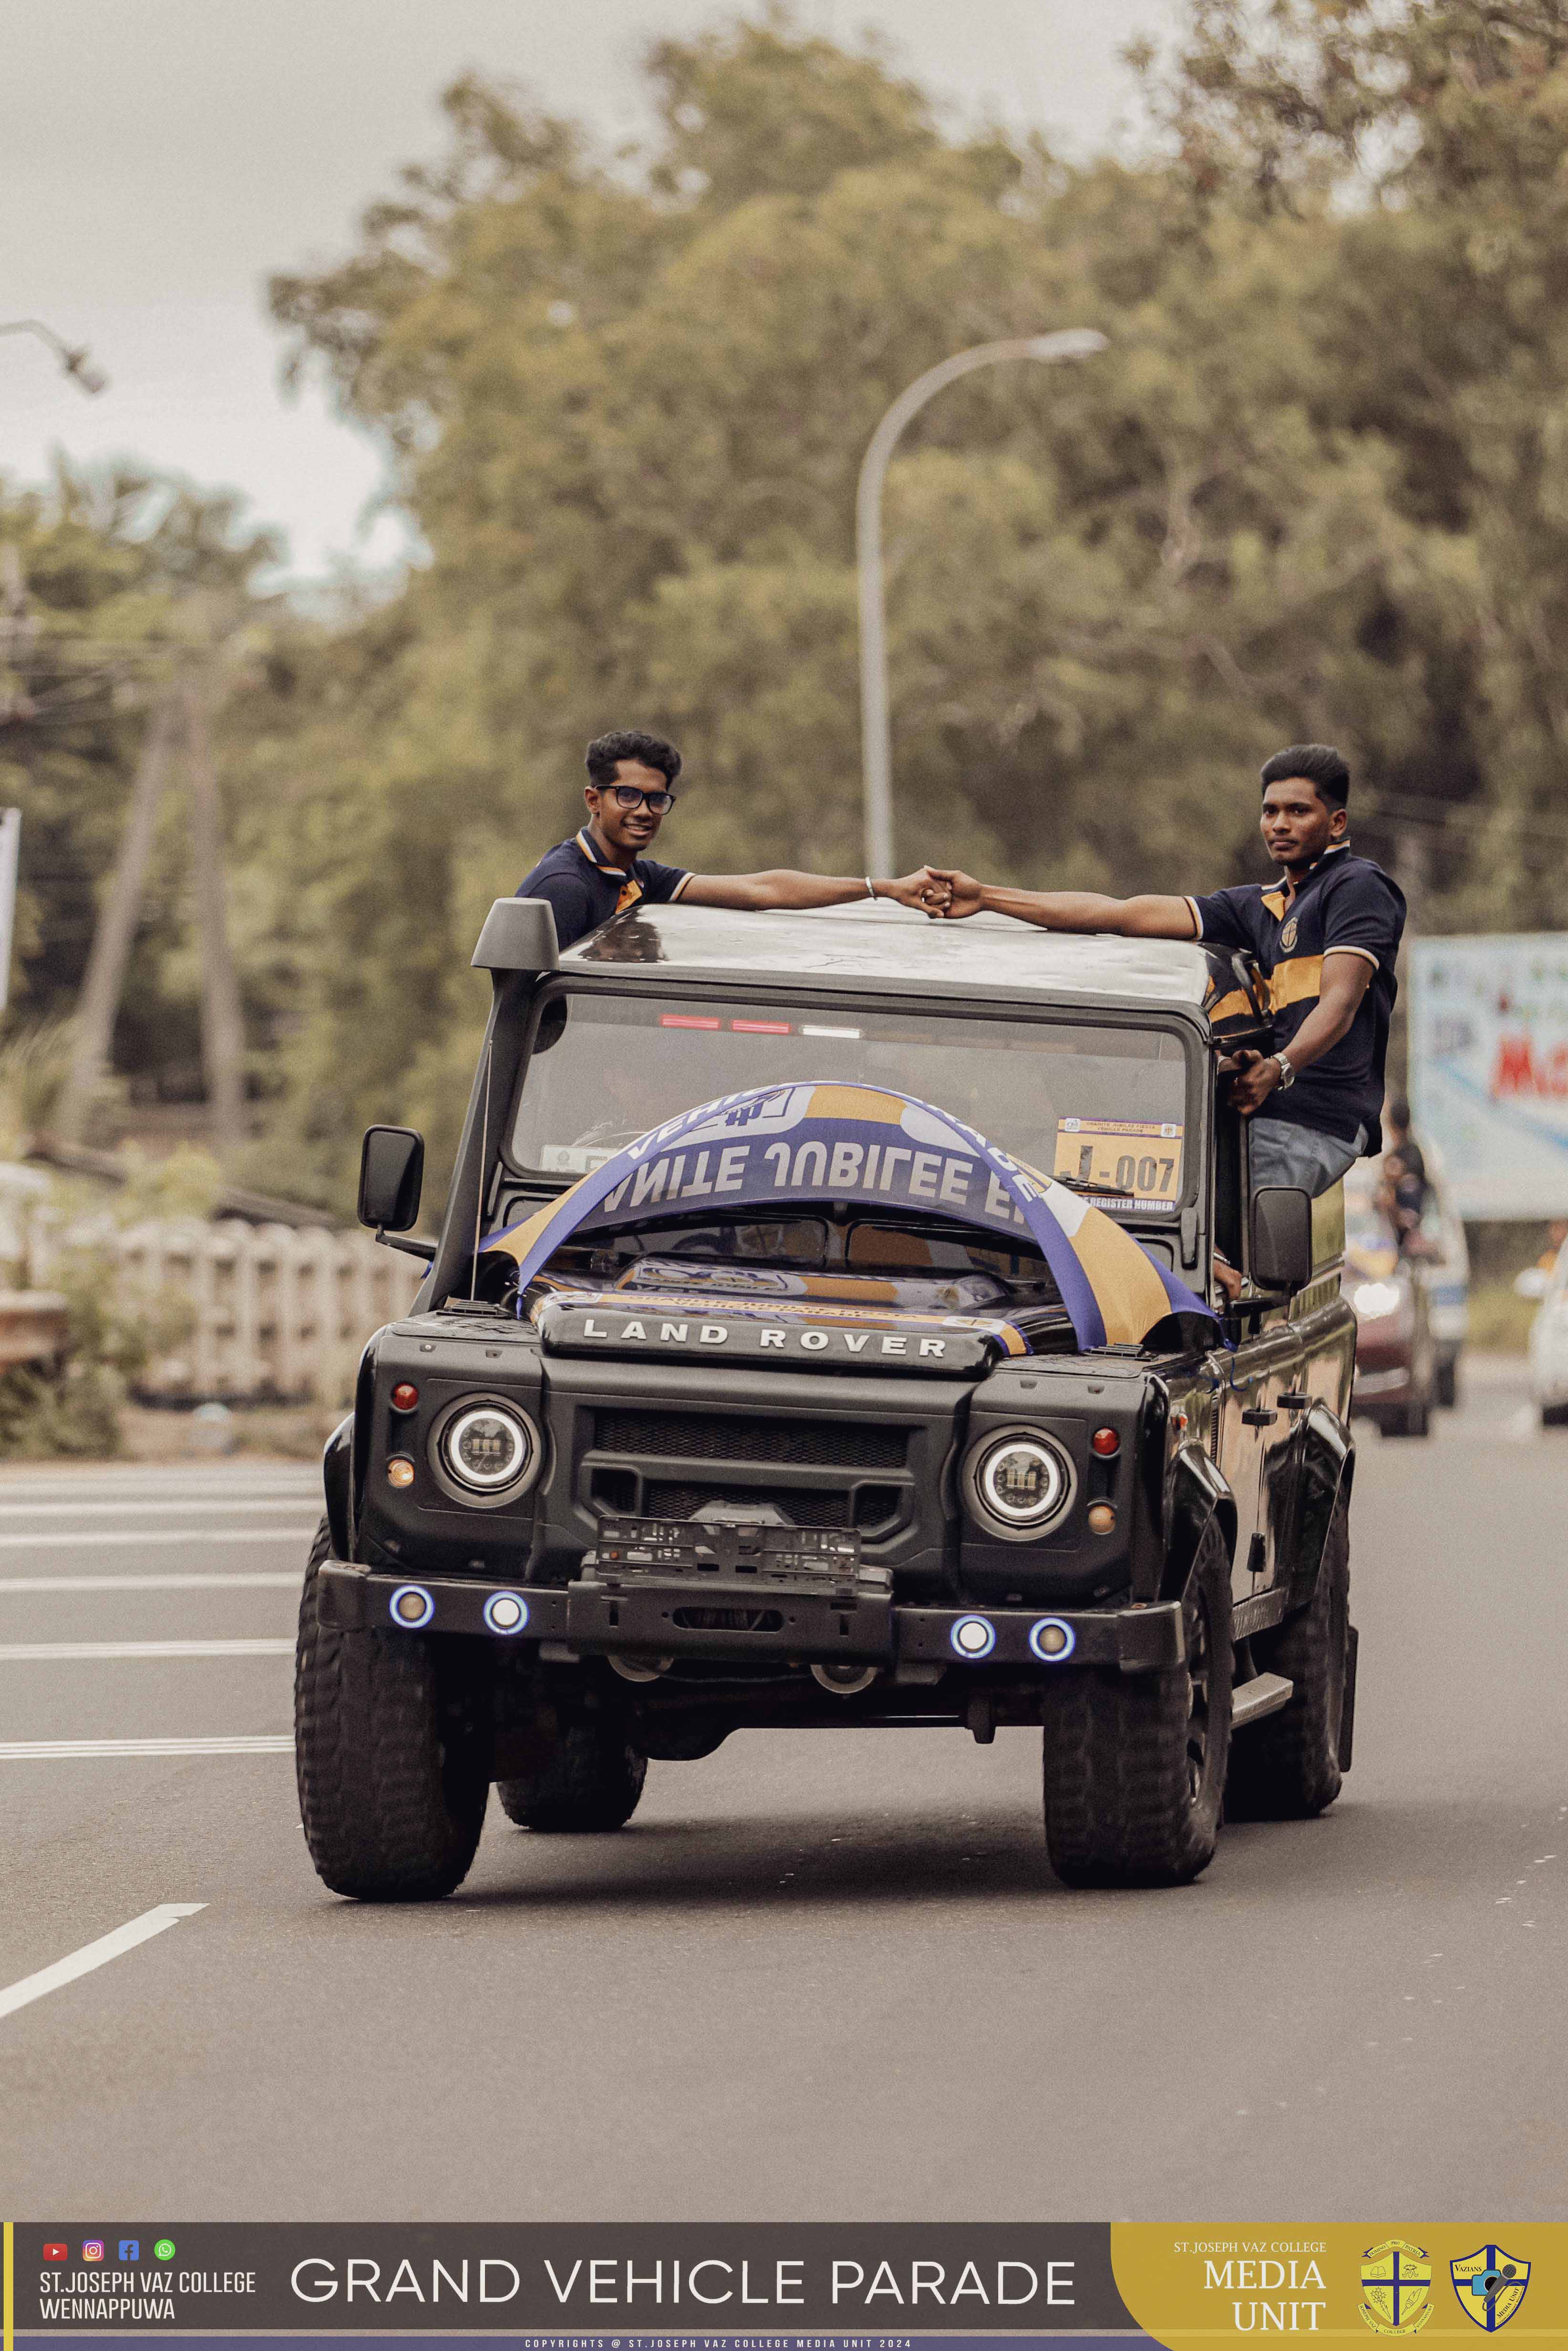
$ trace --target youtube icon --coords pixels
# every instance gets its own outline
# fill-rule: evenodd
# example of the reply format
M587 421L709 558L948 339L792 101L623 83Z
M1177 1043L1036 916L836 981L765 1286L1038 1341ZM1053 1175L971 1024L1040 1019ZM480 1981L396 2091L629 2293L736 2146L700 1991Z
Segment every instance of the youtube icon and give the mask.
M64 2262L68 2260L68 2248L67 2244L59 2242L46 2242L42 2250L42 2256L45 2261L50 2262Z

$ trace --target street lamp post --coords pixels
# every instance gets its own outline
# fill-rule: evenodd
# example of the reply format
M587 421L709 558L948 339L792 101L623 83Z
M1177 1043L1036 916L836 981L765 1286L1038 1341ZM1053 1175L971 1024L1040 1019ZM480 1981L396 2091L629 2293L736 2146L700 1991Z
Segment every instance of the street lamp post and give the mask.
M1000 340L974 347L936 364L915 380L888 407L867 447L859 475L856 518L866 870L876 875L894 872L890 719L882 533L882 496L889 461L904 427L933 396L958 379L980 368L1008 360L1028 359L1047 363L1092 355L1106 347L1107 339L1095 329L1071 329L1038 336Z
M42 320L22 319L0 323L0 335L30 334L44 341L56 352L64 372L75 380L82 391L90 395L100 393L108 388L109 379L105 371L93 361L87 348L71 346Z

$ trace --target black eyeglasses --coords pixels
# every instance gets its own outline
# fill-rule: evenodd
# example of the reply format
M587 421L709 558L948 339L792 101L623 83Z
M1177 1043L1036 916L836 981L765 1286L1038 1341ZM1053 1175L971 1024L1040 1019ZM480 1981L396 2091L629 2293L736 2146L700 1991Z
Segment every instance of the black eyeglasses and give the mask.
M645 805L651 812L661 815L666 812L675 804L675 795L668 789L655 789L647 791L623 784L617 784L612 787L603 788L612 791L621 810L631 811Z

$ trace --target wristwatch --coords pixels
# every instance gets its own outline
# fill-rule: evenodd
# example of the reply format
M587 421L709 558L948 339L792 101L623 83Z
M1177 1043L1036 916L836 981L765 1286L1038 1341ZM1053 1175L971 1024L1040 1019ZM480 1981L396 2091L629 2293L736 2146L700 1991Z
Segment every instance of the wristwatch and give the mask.
M1278 1084L1278 1091L1288 1091L1296 1081L1298 1072L1283 1051L1278 1051L1272 1056L1281 1073Z

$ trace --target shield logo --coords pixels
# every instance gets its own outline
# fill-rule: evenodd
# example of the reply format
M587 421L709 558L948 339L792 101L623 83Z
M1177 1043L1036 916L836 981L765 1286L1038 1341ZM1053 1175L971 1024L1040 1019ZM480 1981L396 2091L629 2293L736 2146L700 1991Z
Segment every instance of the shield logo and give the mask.
M1363 2296L1359 2315L1372 2331L1387 2335L1413 2335L1425 2326L1433 2314L1430 2297L1431 2263L1424 2250L1407 2241L1393 2238L1364 2252L1361 2264Z
M1280 945L1282 950L1288 954L1293 950L1297 943L1298 932L1297 919L1293 916L1284 925L1280 935Z
M1451 2276L1461 2310L1483 2331L1494 2332L1507 2324L1521 2304L1530 2280L1531 2263L1490 2242L1471 2254L1449 2262Z

